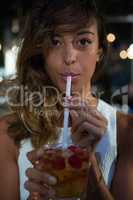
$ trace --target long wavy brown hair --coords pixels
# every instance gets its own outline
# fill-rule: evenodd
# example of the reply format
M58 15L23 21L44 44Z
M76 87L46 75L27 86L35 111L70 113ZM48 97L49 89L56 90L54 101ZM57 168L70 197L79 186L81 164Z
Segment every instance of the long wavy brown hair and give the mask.
M100 61L97 65L95 73L93 77L94 80L102 69L107 50L107 46L105 30L102 17L98 13L95 3L91 0L38 0L36 4L32 8L30 13L26 19L26 23L22 39L18 56L17 65L17 74L16 83L17 89L13 91L13 92L10 98L13 103L11 106L16 115L16 120L10 124L9 129L10 136L13 137L16 143L20 145L20 141L26 138L31 138L34 147L39 147L43 144L58 139L59 133L57 126L58 122L61 120L62 112L62 105L58 102L54 104L55 100L57 97L55 92L52 88L53 84L45 70L45 59L43 55L43 50L48 51L50 47L50 43L52 35L55 30L58 26L63 27L63 31L72 32L84 27L88 24L92 22L92 19L96 19L98 29L99 43L99 47L103 49L103 53ZM38 93L43 95L43 89L47 86L51 86L41 103ZM25 97L23 103L21 97L22 93L34 94ZM47 104L52 104L53 106L48 107Z

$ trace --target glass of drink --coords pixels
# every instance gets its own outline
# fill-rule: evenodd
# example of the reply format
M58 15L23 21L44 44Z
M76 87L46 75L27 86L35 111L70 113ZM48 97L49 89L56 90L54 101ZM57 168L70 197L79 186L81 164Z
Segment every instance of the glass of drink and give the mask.
M64 108L64 116L63 135L62 140L60 144L50 144L45 146L44 149L44 155L41 162L41 166L43 166L43 170L48 173L56 177L57 179L57 183L54 187L56 194L56 199L67 199L72 198L76 199L85 196L87 189L87 181L88 173L90 166L90 155L88 151L87 150L75 145L69 145L68 138L68 128L69 114L69 110L66 106L66 108ZM66 97L70 97L71 89L71 76L67 76L66 91Z
M44 155L41 161L41 166L43 166L43 170L48 173L56 177L57 179L57 185L53 186L56 192L56 197L57 199L72 198L76 199L79 198L86 193L87 185L88 169L89 171L90 165L89 161L90 159L89 152L85 149L82 148L75 145L71 145L66 148L65 148L58 144L59 145L46 145L46 147L44 147Z

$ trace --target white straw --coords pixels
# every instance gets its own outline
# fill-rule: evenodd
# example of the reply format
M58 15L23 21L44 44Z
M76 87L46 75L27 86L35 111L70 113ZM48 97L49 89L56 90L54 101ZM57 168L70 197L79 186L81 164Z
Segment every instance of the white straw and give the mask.
M68 147L68 129L69 115L69 110L70 109L66 108L64 110L64 122L63 137L63 147L66 148ZM66 92L66 97L70 97L71 93L71 76L69 76L67 77Z

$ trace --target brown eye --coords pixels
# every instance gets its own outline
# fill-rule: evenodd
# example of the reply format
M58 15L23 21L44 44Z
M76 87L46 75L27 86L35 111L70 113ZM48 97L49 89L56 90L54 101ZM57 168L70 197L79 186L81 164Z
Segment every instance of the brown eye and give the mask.
M87 39L80 39L82 40L78 40L80 41L78 42L80 46L88 46L89 43L90 45L91 41Z
M58 46L57 47L61 45L61 43L59 39L52 38L51 41L52 46L56 46L54 47Z

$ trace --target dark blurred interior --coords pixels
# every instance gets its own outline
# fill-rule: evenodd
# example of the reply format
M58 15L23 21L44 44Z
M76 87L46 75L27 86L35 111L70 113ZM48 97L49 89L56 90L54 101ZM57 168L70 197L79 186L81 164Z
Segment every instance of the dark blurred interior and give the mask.
M133 0L124 1L126 0L110 0L106 1L102 0L97 0L97 4L99 8L105 17L106 21L107 32L109 47L110 47L108 60L102 77L97 81L96 85L99 84L100 86L97 90L97 86L93 87L101 94L101 98L113 104L119 109L125 112L133 112ZM4 0L0 7L0 115L8 111L8 108L6 104L5 93L7 86L3 83L3 79L11 75L15 74L15 65L17 50L17 44L19 36L23 27L23 22L27 13L28 13L31 8L32 0L14 0L10 1L8 0Z

